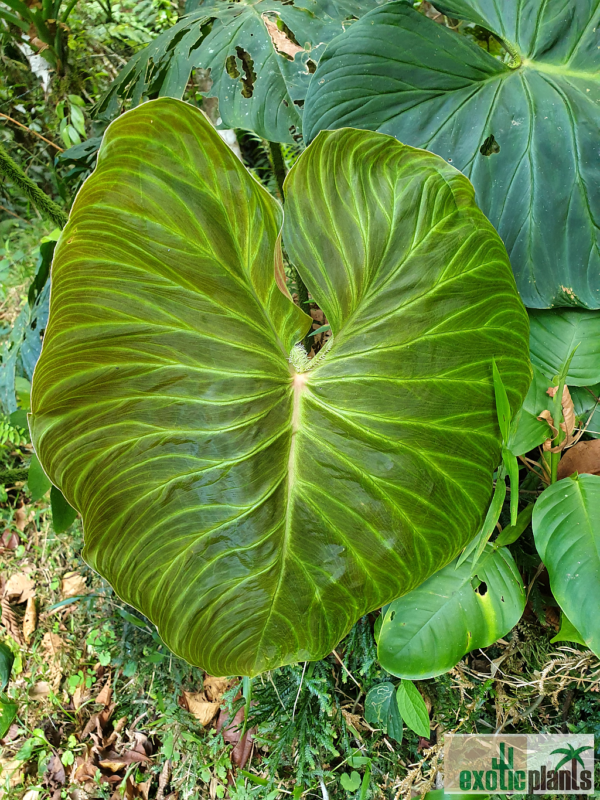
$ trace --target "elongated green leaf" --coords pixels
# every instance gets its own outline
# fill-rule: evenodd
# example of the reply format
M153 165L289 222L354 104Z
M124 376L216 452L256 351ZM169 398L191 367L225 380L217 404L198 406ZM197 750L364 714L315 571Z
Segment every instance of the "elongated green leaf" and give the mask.
M533 366L533 379L523 404L512 420L510 436L508 442L508 449L516 456L523 455L544 442L552 434L547 422L537 419L542 411L552 409L552 401L546 391L552 386L552 381L544 376L540 370Z
M460 567L469 557L472 568L476 565L486 545L493 533L501 513L507 490L505 478L502 470L500 470L496 481L492 498L490 503L481 529L477 536L473 538L458 559L456 568Z
M531 522L534 506L532 502L519 513L516 523L506 527L496 539L493 544L496 549L514 543L524 532Z
M35 452L31 458L28 476L28 485L32 501L35 502L43 497L50 489L52 484L45 473Z
M525 593L522 581L512 556L506 548L495 549L490 544L476 567L476 575L481 582L476 590L473 586L471 559L456 568L455 561L431 577L415 590L393 602L384 617L378 643L378 657L385 670L402 678L423 679L437 676L450 670L471 650L488 646L507 633L517 624L525 605Z
M416 687L411 680L403 679L398 687L396 696L401 717L408 727L420 736L429 738L430 732L429 716L423 698Z
M54 531L60 533L68 529L76 519L77 515L77 511L71 507L64 497L61 491L52 485L50 498L51 502L52 520Z
M131 99L135 106L149 96L182 97L193 68L209 69L212 85L205 95L218 98L220 116L225 126L249 129L272 141L291 142L301 133L302 108L309 82L327 42L343 31L345 19L360 15L377 6L376 0L306 0L282 3L277 0L243 0L233 3L211 0L197 1L185 4L188 15L134 56L123 69L99 105L99 110L117 111L117 98Z
M8 684L10 677L14 660L14 656L10 648L4 643L0 642L0 691L4 690Z
M537 501L533 515L533 529L536 546L542 560L548 570L552 592L565 614L582 637L584 642L596 655L600 655L600 623L597 611L600 600L600 476L584 474L577 477L565 478L547 488Z
M597 156L597 132L600 125L600 50L596 41L600 14L596 0L582 0L568 5L564 0L516 0L500 3L489 0L452 0L442 3L450 15L476 22L509 42L516 53L511 66L492 57L474 42L438 24L402 2L393 2L369 13L330 43L310 84L305 103L304 134L308 142L321 130L353 126L390 133L408 144L430 149L464 172L474 184L479 205L497 229L507 247L524 304L538 309L555 305L600 308L600 162Z
M4 698L0 697L0 739L3 739L6 735L17 714L18 708L17 704Z
M508 441L510 431L511 417L511 412L510 405L506 391L494 360L493 362L493 380L497 414L500 429L504 442Z
M530 310L530 349L532 363L540 369L547 378L551 379L560 372L562 364L573 354L566 377L566 384L570 386L588 386L600 382L600 312L577 310L558 309L545 311Z
M36 449L51 478L83 518L86 560L112 583L118 594L156 623L165 642L177 653L214 674L252 675L286 662L324 657L361 615L410 590L453 557L480 526L500 452L491 370L494 356L514 408L519 406L528 386L527 323L501 242L474 204L469 182L433 155L407 148L388 136L352 131L323 135L299 160L287 180L286 246L331 322L334 342L311 363L295 345L312 323L284 291L279 245L281 208L253 179L196 108L163 97L124 114L106 132L96 170L79 193L53 264L50 320L33 382L31 427ZM314 256L324 252L326 268Z

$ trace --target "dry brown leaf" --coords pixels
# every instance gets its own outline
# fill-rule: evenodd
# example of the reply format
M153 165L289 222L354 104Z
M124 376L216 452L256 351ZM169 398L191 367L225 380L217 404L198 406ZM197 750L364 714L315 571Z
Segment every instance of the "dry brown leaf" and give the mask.
M26 526L27 522L27 511L25 507L16 509L15 514L15 525L17 529L23 532Z
M211 722L218 712L220 703L207 701L204 693L183 692L189 710L200 723L202 726L206 726Z
M164 764L159 777L158 788L156 800L164 800L165 791L169 783L171 776L171 762L168 758L164 763Z
M91 693L87 687L84 679L75 689L72 699L74 708L77 710L81 707L86 700L89 699Z
M69 572L63 576L61 588L62 597L65 599L85 594L89 592L89 590L86 584L86 579L77 572Z
M128 763L124 761L118 760L102 760L98 762L100 766L114 773L115 773L127 767Z
M41 700L46 699L49 695L52 687L49 682L45 681L37 681L29 691L29 695L30 699L37 700Z
M251 753L255 728L248 730L241 736L244 723L244 718L245 708L240 708L232 720L229 719L229 713L224 710L220 712L216 727L217 731L222 733L225 742L234 744L231 754L231 762L242 769L245 765Z
M5 530L0 538L0 549L9 551L14 550L18 547L19 543L19 538L17 534L9 530Z
M7 599L12 602L21 603L25 602L35 595L35 581L24 572L20 572L11 576L7 582L5 587L4 594Z
M12 788L20 783L22 779L22 774L23 762L21 761L6 759L0 759L0 798L4 797L8 798L3 787L8 778L9 787Z
M561 402L563 413L564 421L561 425L562 430L567 434L567 438L572 435L574 429L576 424L576 418L574 406L568 387L565 385L563 389L563 393ZM550 387L546 392L552 399L558 390L558 387Z
M580 441L565 452L559 463L557 476L559 480L569 476L576 472L580 474L584 473L600 475L600 438L588 441Z
M104 686L95 699L95 702L101 704L105 706L109 706L111 702L112 696L112 690L109 679Z
M12 609L8 600L6 597L2 597L0 601L1 611L1 620L8 634L19 644L24 644L18 620Z
M54 691L58 690L62 678L61 655L65 648L65 644L58 634L48 632L43 635L41 647L44 654L49 669L47 675L50 683Z
M367 730L359 714L354 714L343 707L342 712L344 719L348 725L355 729L355 731Z
M33 789L26 792L22 799L23 800L38 800L41 791Z
M225 677L221 677L205 676L203 684L203 689L206 695L206 699L213 702L217 702L220 701L223 695L229 686L229 680Z
M35 632L37 624L37 611L36 602L34 597L30 597L27 602L26 610L23 621L23 637L26 643L29 644L32 634Z
M297 52L303 52L304 48L291 41L286 34L278 28L276 23L270 20L263 14L263 20L275 48L278 52L287 56L293 60Z
M44 776L46 784L53 788L64 785L66 781L66 776L64 767L59 756L55 753L50 759Z

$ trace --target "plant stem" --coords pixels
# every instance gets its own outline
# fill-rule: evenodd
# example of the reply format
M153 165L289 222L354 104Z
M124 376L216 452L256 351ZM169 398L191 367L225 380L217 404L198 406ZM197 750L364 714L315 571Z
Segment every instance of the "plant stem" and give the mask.
M282 203L284 203L284 195L283 186L286 175L286 168L281 146L279 142L269 142L269 145L274 173L279 191ZM298 300L298 304L305 313L309 314L308 305L309 297L308 290L296 268L292 265L293 275L297 288ZM310 349L311 343L307 335L303 341L303 345L308 352Z
M67 224L68 216L44 191L40 189L34 181L29 178L0 145L0 173L17 186L39 211L60 228Z
M281 144L277 142L269 142L270 150L274 173L281 198L282 204L284 201L284 195L283 186L286 175L286 170L285 163L282 151Z
M558 467L560 460L560 452L552 453L551 451L550 456L551 480L550 478L551 485L557 481L557 475Z
M510 42L502 38L502 43L505 48L510 55L511 56L511 60L508 65L510 69L516 69L521 66L522 62L522 57L516 46Z

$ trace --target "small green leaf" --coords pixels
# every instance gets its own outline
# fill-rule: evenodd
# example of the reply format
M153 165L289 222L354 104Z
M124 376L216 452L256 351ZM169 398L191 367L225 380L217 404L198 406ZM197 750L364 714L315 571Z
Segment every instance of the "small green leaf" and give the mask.
M390 701L394 694L395 688L393 684L389 682L384 682L377 685L370 689L365 700L365 720L374 727L380 728L386 732L389 713Z
M581 635L567 617L563 611L561 614L561 624L559 632L550 640L552 643L564 641L568 641L587 646Z
M17 714L18 708L17 704L7 701L0 697L0 739L3 739L9 729Z
M85 125L85 118L83 112L78 106L74 105L71 108L71 121L73 126L80 135L85 138L86 134Z
M319 334L320 333L327 331L331 329L331 326L328 324L326 324L321 326L314 331L309 334L309 337L315 336Z
M531 503L519 513L515 525L506 526L494 542L494 547L499 548L514 543L522 534L530 523L532 518L534 504Z
M352 793L356 792L359 788L361 784L361 779L359 773L354 770L350 775L343 773L340 777L340 781L343 787L348 793Z
M401 717L409 728L422 737L429 738L430 732L429 716L423 698L412 681L403 678L398 688L396 696Z
M14 660L14 655L8 646L4 643L0 643L0 690L3 691L8 684L10 677Z
M390 701L387 720L387 735L400 744L403 739L403 722L398 705L397 699L393 696Z
M32 503L38 501L51 489L52 485L45 473L35 452L31 458L28 476L28 486L30 491Z
M61 533L67 530L73 523L77 516L77 511L72 508L58 488L52 485L51 492L51 506L54 531L57 533Z
M72 105L83 107L85 106L85 101L80 96L72 94L69 94L68 97L69 100Z
M374 629L373 633L376 644L377 643L381 629L383 618L383 612L377 618L374 624Z
M505 468L510 480L510 503L511 525L516 525L518 514L519 492L519 468L517 458L505 447L503 446L502 457Z
M492 359L492 369L494 390L496 402L496 412L501 433L505 444L507 443L510 435L511 415L511 409L507 394L499 372L494 359Z

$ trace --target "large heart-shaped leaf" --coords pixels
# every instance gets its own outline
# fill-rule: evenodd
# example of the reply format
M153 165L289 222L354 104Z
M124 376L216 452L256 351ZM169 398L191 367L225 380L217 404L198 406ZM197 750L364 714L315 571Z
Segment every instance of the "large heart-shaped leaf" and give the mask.
M505 40L514 57L510 65L494 58L471 40L435 23L403 2L393 2L368 14L328 46L307 93L304 124L305 138L312 139L318 131L348 125L391 133L405 143L431 149L463 171L475 185L478 203L499 232L508 249L521 296L530 307L569 306L600 307L600 160L598 156L598 130L600 126L600 49L598 39L600 8L595 0L516 0L500 3L489 0L443 0L444 11L484 26Z
M435 155L403 146L393 138L357 130L323 134L301 157L287 179L285 245L332 324L334 343L311 363L295 345L311 324L285 291L278 238L282 215L279 205L254 180L197 109L166 97L124 114L107 130L96 170L79 193L53 264L50 320L33 383L31 428L36 450L47 473L84 520L86 559L112 583L119 595L155 622L168 646L213 674L253 674L289 661L324 657L360 616L411 589L454 557L481 525L500 451L492 384L492 356L516 408L529 384L528 324L501 240L474 204L471 184Z
M225 126L249 129L272 141L290 142L301 133L302 108L309 82L327 42L342 32L346 21L377 6L376 0L326 0L299 0L283 3L278 0L240 0L234 3L223 0L186 2L186 16L133 57L123 69L97 108L117 113L118 98L132 100L134 106L149 96L182 97L194 68L209 70L212 85L206 96L218 97L220 116Z
M596 655L600 655L600 627L597 610L600 604L600 476L587 474L562 479L546 489L535 505L532 522L535 541L538 552L548 571L553 595L572 624L581 635L586 644Z
M562 366L573 353L566 378L567 386L589 386L600 382L600 312L571 309L559 309L547 311L533 310L529 312L530 320L530 350L532 362L550 379L559 374Z
M470 650L489 646L512 629L521 617L525 604L525 594L522 581L512 556L507 548L494 549L492 545L487 545L485 554L479 561L476 568L477 582L472 579L472 559L465 560L458 568L453 561L413 591L394 601L389 607L384 617L378 643L378 656L383 667L389 672L400 677L420 680L437 676L451 670Z

